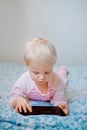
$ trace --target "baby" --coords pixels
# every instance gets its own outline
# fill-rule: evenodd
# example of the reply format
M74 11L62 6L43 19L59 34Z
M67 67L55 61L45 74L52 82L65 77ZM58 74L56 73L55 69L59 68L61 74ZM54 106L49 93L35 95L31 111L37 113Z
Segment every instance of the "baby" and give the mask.
M35 100L40 101L49 102L55 106L59 106L66 114L67 116L69 113L67 99L65 98L64 93L66 87L67 81L67 69L64 65L60 67L58 72L55 72L53 69L55 62L56 64L57 56L56 50L54 47L48 40L41 38L37 38L39 39L34 39L28 43L25 47L24 52L24 61L28 71L23 74L17 81L14 85L11 93L10 102L11 107L16 108L14 109L18 112L22 112L23 109L26 113L28 109L31 113L32 111L32 107L29 103L30 100Z

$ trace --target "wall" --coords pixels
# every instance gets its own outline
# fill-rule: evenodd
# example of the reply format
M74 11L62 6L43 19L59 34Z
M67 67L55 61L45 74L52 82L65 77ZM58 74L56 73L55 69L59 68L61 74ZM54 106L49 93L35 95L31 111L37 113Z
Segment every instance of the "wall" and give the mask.
M87 0L35 0L6 0L0 0L0 38L0 61L2 61L22 62L22 54L23 48L27 40L31 39L34 37L44 37L54 44L57 50L58 54L58 64L77 65L87 65Z
M25 32L26 27L25 16L25 9L24 2L26 1L22 0L0 0L0 62L18 62L22 61L22 48L25 38L25 34L26 30Z

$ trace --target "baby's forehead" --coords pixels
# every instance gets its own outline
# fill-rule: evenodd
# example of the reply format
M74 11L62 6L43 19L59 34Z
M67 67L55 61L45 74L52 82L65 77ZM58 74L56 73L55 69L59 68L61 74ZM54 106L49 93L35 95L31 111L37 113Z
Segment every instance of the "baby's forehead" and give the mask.
M33 70L42 71L49 71L53 69L53 64L48 63L50 64L42 64L34 62L32 62L31 64L30 62L29 68Z

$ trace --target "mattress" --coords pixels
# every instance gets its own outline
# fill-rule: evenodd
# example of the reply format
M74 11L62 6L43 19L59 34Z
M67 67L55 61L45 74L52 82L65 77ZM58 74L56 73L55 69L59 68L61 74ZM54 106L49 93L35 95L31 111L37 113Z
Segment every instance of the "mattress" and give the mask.
M87 67L81 66L68 66L69 73L68 78L68 84L66 90L66 95L69 101L69 105L70 113L68 116L63 117L56 115L44 115L46 114L40 115L35 115L23 116L18 113L14 110L11 109L8 102L10 93L12 88L12 86L19 77L26 71L26 67L22 64L10 63L0 63L0 130L87 130Z

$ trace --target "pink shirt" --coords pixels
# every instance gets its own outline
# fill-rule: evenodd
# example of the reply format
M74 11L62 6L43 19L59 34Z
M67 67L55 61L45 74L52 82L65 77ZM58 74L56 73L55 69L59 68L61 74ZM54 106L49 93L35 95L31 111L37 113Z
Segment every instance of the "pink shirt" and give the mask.
M21 96L27 98L25 97L29 97L29 99L43 101L49 101L55 106L56 106L61 103L66 103L67 101L64 95L65 86L63 82L59 76L57 76L59 75L53 72L51 77L48 82L48 93L46 94L41 93L41 92L38 88L35 83L31 78L29 73L28 71L24 73L15 84L14 83L13 89L11 93L10 101L10 105L12 105L12 103L16 97Z

